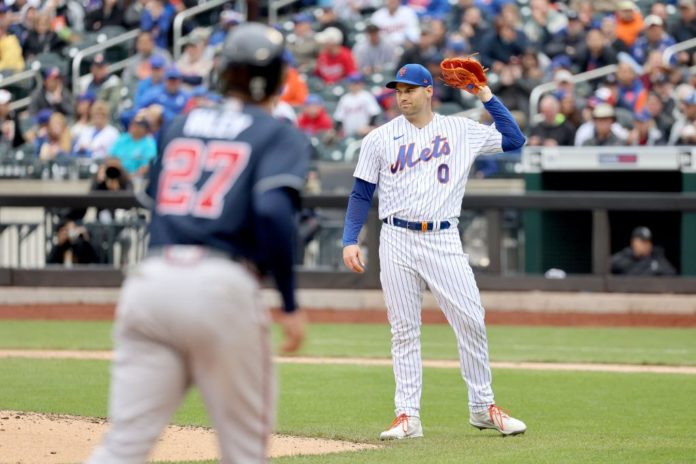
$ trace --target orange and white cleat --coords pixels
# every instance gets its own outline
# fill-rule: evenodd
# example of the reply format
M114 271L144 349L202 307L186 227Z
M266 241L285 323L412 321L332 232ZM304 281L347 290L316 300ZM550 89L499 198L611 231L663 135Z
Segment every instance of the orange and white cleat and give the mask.
M470 415L469 423L480 430L487 429L494 429L506 436L521 434L525 432L527 428L525 423L508 415L507 412L495 405L491 405L486 412L476 413L472 412Z
M416 416L408 416L405 414L401 414L395 418L388 429L380 434L380 440L388 440L412 438L418 438L423 437L423 431L420 418Z

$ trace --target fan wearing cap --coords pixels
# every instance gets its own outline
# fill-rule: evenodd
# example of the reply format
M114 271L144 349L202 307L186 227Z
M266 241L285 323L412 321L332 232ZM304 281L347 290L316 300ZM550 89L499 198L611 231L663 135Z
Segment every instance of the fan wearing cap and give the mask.
M150 57L149 62L151 70L150 76L139 81L136 90L134 97L134 105L139 108L143 99L152 88L164 86L164 76L166 63L166 59L160 55L154 55Z
M18 113L11 110L10 105L12 98L12 94L8 91L4 89L0 89L0 140L3 145L6 144L14 148L18 147L24 144L25 140L21 130Z
M29 107L29 113L36 115L40 109L49 109L69 116L73 114L74 108L74 100L72 94L64 84L62 72L60 68L54 66L43 69L43 83L31 96L31 101Z
M530 133L529 146L568 146L572 145L574 140L575 130L566 119L561 112L561 108L559 100L554 95L547 95L542 98L539 107L543 120L533 125Z
M335 125L336 131L349 137L356 136L362 137L376 126L376 122L381 110L374 95L364 88L364 77L358 73L350 74L347 79L349 91L340 98L334 114Z
M164 66L167 66L172 61L171 56L167 50L156 46L152 32L141 30L136 39L136 54L132 61L124 71L122 77L125 84L127 85L150 77L152 71L150 59L156 56L161 57L165 62Z
M305 101L298 118L298 127L305 133L309 135L322 135L329 138L333 136L333 122L330 116L325 109L322 98L318 95L314 94L310 94Z
M632 231L630 245L612 256L611 261L611 274L638 276L671 276L676 274L675 269L665 256L664 251L661 247L654 246L652 240L652 233L650 229L644 226L639 226Z
M177 67L185 77L199 77L205 85L209 85L210 81L210 77L213 67L213 59L211 54L207 53L209 34L204 28L195 28L188 36L189 40L186 44L183 53L176 63Z
M232 9L225 9L220 12L218 24L214 27L209 39L208 44L211 47L216 47L222 44L228 33L236 26L244 22L245 20L244 15Z
M127 132L120 135L111 147L109 151L110 156L117 158L129 175L143 178L147 173L151 162L155 157L157 153L157 149L155 141L150 132L150 128L149 123L144 113L138 113L131 121Z
M457 224L469 172L477 156L519 149L525 144L525 138L511 114L486 85L480 87L477 96L496 124L487 126L463 117L440 115L432 111L433 77L423 65L409 63L398 70L394 79L385 86L395 89L400 116L373 130L362 140L353 190L350 196L343 233L343 262L351 271L363 273L367 263L358 242L359 233L367 217L374 192L379 189L379 217L382 223L379 248L381 281L391 326L393 367L396 385L394 422L379 436L382 440L417 438L425 434L420 420L422 383L420 332L422 293L426 285L431 289L454 330L460 350L461 372L468 388L469 424L480 429L493 429L505 435L525 433L526 425L501 410L494 401L483 309L473 273L463 251Z
M369 24L366 28L365 33L361 35L353 48L353 54L359 69L363 74L368 75L381 72L382 70L394 68L397 60L396 49L394 45L390 43L386 37L380 34L380 30L378 26L374 24Z
M154 104L161 105L164 109L164 117L165 121L170 121L176 116L182 113L191 95L182 89L182 73L174 66L169 66L164 73L164 84L161 86L156 86L144 96L140 103L136 108L136 111Z
M555 12L548 0L531 0L530 5L532 9L532 18L538 20L538 26L545 34L535 41L537 42L547 56L553 58L559 55L569 56L574 62L581 47L585 43L586 32L584 24L580 20L579 14L573 10L568 10L564 19L562 14ZM529 26L525 25L523 30L529 38L533 40Z
M631 50L631 54L636 61L641 64L645 63L650 52L655 51L663 52L666 48L671 46L676 43L675 39L665 32L665 25L663 19L656 15L649 15L645 18L644 25L644 30L636 40ZM674 64L676 63L674 54L672 59Z
M323 46L317 59L315 70L315 74L321 78L327 84L331 84L336 83L342 80L352 73L357 72L357 67L353 56L351 50L342 45L343 38L343 34L338 28L330 27L317 34L316 41Z
M680 106L681 110L678 117L672 127L668 141L668 145L674 145L679 144L682 138L691 138L692 128L696 127L696 91L691 91L687 96L680 101Z
M630 145L645 146L664 145L665 141L660 130L656 126L655 120L650 112L646 108L644 110L634 115L634 127L629 133L626 142Z
M624 142L615 135L612 130L612 126L615 121L615 112L614 107L606 103L601 103L596 106L592 113L592 119L594 127L594 136L583 143L583 146L617 146L624 145Z
M371 18L371 23L379 27L388 42L396 46L406 47L418 41L420 34L420 28L418 16L415 11L410 7L402 4L401 0L385 0L385 6L374 12Z
M122 84L120 77L116 74L112 74L109 70L109 63L104 54L100 53L95 55L90 68L91 76L89 75L82 78L80 83L82 89L81 93L90 93L96 96L100 100L107 102L112 112L116 110L122 98L121 92Z
M313 15L306 13L302 13L293 16L293 33L288 35L287 47L293 56L297 61L297 69L301 72L308 72L310 69L310 65L317 57L320 49L320 45L317 40L317 34L313 31L313 26L315 19Z
M643 18L639 9L635 2L630 0L623 0L618 2L615 10L616 26L616 37L629 47L632 47L644 26Z

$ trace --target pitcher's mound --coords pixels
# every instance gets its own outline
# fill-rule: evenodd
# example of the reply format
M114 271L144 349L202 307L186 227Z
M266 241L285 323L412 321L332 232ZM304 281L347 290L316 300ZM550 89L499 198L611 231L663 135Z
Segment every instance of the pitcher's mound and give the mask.
M61 415L54 415L9 411L0 411L0 463L51 464L77 463L85 460L100 441L107 427L107 423L101 419ZM170 426L163 433L151 457L151 461L180 461L213 460L219 458L215 433L210 429L199 427L188 427ZM271 440L269 456L276 457L292 455L327 454L377 448L375 445L359 444L343 441L274 435Z

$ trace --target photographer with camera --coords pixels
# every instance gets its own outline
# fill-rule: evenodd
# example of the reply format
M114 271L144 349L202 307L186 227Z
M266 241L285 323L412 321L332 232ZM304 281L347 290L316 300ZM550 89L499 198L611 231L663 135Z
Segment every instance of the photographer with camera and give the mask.
M57 227L57 240L50 252L47 258L47 264L62 264L66 265L79 264L90 264L98 262L98 257L96 252L90 241L87 231L83 226L78 226L72 219L63 219Z

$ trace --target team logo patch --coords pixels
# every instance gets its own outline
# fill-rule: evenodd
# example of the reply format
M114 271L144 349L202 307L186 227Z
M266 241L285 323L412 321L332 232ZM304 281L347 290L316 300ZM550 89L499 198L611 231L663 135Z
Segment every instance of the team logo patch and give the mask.
M399 76L402 77L406 74L406 70L407 71L405 66L403 67L399 70Z

